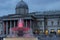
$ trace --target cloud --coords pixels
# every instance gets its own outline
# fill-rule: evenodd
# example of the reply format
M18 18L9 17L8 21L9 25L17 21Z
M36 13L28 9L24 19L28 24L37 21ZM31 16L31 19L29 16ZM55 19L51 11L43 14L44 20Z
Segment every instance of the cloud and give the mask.
M60 0L23 0L28 4L30 12L37 11L41 11L54 10L60 10ZM1 15L0 16L4 15L11 14L15 13L15 9L16 5L20 0L0 0L0 13Z
M0 13L1 15L0 16L10 14L16 13L13 11L15 11L15 7L18 1L16 0L1 0L3 1L0 0Z
M41 11L54 10L60 10L59 7L60 9L59 3L60 5L60 0L33 0L35 1L31 0L27 0L29 1L25 0L25 3L26 1L29 5L28 4L30 11Z
M46 6L47 8L45 9L49 10L47 9L52 10L60 10L60 1L56 2L52 4L52 3Z

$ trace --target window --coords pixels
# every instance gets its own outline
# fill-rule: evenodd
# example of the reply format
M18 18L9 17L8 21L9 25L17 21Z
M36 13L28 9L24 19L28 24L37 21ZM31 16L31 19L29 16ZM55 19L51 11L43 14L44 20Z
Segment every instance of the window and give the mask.
M60 29L58 29L58 34L60 34Z
M51 23L53 26L53 21Z
M39 21L38 24L38 26L42 26L42 21Z
M47 31L46 29L45 34L48 35L48 30Z
M51 32L54 32L54 29L51 29Z
M58 20L58 24L59 26L59 22Z
M24 13L24 9L20 8L20 11L19 11L22 15Z
M39 21L39 24L42 25L42 21Z
M58 25L60 25L60 21L58 21Z
M48 20L47 25L50 26L51 26L51 22L52 21Z

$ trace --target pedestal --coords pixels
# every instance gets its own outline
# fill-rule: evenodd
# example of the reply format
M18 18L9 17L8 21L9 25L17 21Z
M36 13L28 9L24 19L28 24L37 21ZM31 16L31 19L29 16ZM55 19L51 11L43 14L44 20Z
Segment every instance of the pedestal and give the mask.
M37 38L33 37L32 38L30 37L31 38L21 37L18 37L14 38L3 38L3 40L39 40Z

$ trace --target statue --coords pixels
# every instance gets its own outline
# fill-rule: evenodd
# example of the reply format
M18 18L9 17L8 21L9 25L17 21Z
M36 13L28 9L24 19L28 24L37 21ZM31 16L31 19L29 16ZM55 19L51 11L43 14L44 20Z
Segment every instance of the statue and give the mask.
M23 24L23 20L21 18L18 23L18 26L13 28L10 28L10 35L9 35L5 38L2 39L5 40L38 40L37 37L34 37L32 31L32 29L28 27L24 27Z
M18 22L18 26L14 28L11 28L10 31L10 35L15 35L12 37L16 36L14 37L33 37L32 29L27 27L24 27L24 24L23 19L20 19Z

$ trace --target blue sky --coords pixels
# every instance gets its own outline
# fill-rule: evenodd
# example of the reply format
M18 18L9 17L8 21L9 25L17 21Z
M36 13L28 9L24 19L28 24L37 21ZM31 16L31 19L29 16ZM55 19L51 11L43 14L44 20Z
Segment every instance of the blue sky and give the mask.
M54 10L60 10L60 0L23 0L28 4L29 8L29 12L39 11L43 11ZM15 13L15 9L16 5L20 0L0 0L0 16L6 15L9 14L14 14Z

